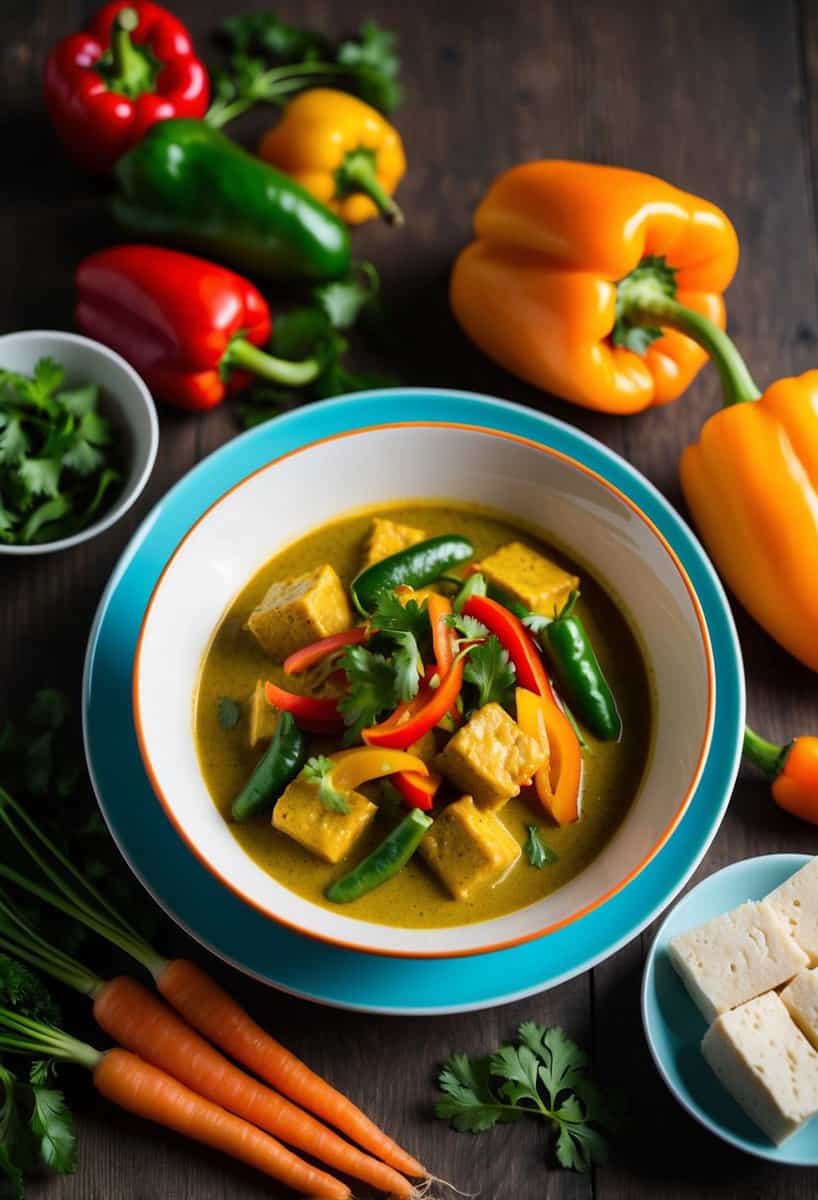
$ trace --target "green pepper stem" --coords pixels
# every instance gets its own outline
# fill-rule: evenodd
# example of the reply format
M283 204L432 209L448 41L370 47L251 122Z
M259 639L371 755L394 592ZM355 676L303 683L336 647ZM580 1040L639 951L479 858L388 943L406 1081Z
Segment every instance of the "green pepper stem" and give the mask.
M748 725L744 733L743 749L744 757L760 770L768 779L774 780L781 772L792 743L783 747L770 742L756 734Z
M221 367L226 368L238 367L251 373L273 382L292 387L304 386L314 381L321 372L322 364L315 357L296 362L278 358L269 354L253 344L240 335L232 340L222 360Z
M630 323L650 327L654 326L671 327L686 335L699 344L710 356L719 373L725 406L759 399L760 393L736 347L724 331L707 318L664 294L654 294L646 288L644 296L636 292L624 311Z
M401 209L378 181L376 169L375 152L367 148L360 147L347 153L342 163L335 171L336 195L341 198L356 194L366 195L376 206L382 217L392 226L401 226L404 222L404 217Z
M97 69L106 81L109 90L132 99L155 89L158 63L149 48L135 45L131 36L139 23L139 15L133 8L125 7L118 12L111 26L110 49L97 65Z

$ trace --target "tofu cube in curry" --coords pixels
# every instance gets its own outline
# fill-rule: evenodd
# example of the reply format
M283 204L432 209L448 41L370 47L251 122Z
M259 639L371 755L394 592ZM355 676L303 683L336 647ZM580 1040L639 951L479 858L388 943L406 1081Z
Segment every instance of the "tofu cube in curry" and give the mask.
M436 819L420 844L419 853L455 899L468 900L477 892L498 882L520 857L521 847L495 813L478 808L470 796L464 796L446 807Z
M258 680L248 703L249 712L248 731L249 746L254 749L259 743L271 740L275 732L278 719L278 711L267 702L265 694L265 685L263 680Z
M535 772L548 759L548 751L542 744L524 732L498 703L490 703L477 711L451 738L445 748L435 759L435 767L461 790L470 794L482 809L498 810L519 793L521 786L530 782Z
M331 864L337 864L349 854L371 823L377 813L377 806L356 790L344 793L350 810L346 813L328 810L321 801L318 784L305 779L300 774L288 785L273 809L272 823L276 829L286 834L318 857Z
M361 570L366 568L425 539L425 532L414 527L398 523L384 518L376 517L373 521L365 545Z
M541 554L520 542L512 542L501 547L482 561L480 569L486 579L533 612L542 614L550 617L561 610L571 593L579 588L579 577L567 571Z
M344 631L352 625L353 617L345 589L336 571L331 565L326 564L297 577L274 582L266 592L261 602L250 614L246 625L265 652L277 660L283 660L296 650L322 638Z

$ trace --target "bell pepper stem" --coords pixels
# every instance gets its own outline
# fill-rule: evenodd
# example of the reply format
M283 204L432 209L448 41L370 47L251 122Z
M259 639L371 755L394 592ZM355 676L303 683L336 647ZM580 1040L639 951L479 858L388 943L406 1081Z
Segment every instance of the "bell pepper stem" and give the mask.
M364 194L375 204L379 212L390 225L399 226L404 224L404 216L401 209L380 183L377 177L374 151L364 147L360 147L347 153L342 163L335 171L336 195L342 197L358 194Z
M764 739L747 726L744 733L743 751L744 757L760 770L768 779L773 780L781 773L790 745L782 747Z
M235 367L273 382L292 387L301 387L313 382L321 373L322 365L318 358L311 358L299 361L291 361L278 358L262 350L243 337L236 337L231 342L222 360L222 368L230 369Z
M139 24L139 15L133 8L127 7L119 11L113 21L110 34L110 49L96 67L106 81L109 90L132 99L154 90L158 71L158 62L148 47L136 45L130 36Z
M671 297L661 294L646 294L643 298L637 294L627 306L626 312L628 321L633 324L651 327L658 326L673 328L694 340L708 353L719 373L725 406L759 399L760 393L736 347L726 333L706 317L683 305Z

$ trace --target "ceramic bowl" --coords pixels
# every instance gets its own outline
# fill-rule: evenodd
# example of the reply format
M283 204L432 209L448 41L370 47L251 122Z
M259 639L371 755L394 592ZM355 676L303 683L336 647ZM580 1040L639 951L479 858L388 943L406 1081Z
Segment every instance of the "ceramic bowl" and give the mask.
M710 743L715 691L712 650L696 593L671 546L631 500L585 466L543 445L496 431L430 422L362 429L307 445L252 474L221 497L190 530L166 565L146 612L134 666L133 697L138 740L147 772L168 817L200 860L228 888L273 919L310 936L372 953L424 957L454 957L512 946L560 928L604 903L644 869L672 834L693 795ZM285 889L245 855L211 801L198 764L192 726L193 697L201 661L215 626L246 581L279 549L321 523L357 507L405 499L440 497L483 504L540 529L544 537L564 546L603 583L627 612L650 666L655 693L655 734L653 751L634 802L613 838L583 872L544 900L501 918L445 929L396 929L328 911Z
M72 536L35 545L13 545L0 543L0 555L40 555L70 548L97 536L117 522L132 506L143 490L150 476L156 458L159 436L157 416L151 394L139 375L120 355L94 340L68 332L48 330L11 332L0 337L0 368L30 374L39 358L51 357L65 367L68 387L95 382L101 389L101 407L115 428L124 448L124 480L111 505L103 508L97 520Z
M818 1168L818 1116L812 1118L802 1128L780 1145L773 1144L722 1086L701 1053L700 1046L708 1025L673 968L668 952L669 942L676 936L749 900L761 900L811 861L809 857L801 854L772 854L736 862L705 878L687 893L668 914L657 933L645 964L642 992L642 1019L649 1048L660 1074L677 1101L708 1130L739 1150L775 1163Z

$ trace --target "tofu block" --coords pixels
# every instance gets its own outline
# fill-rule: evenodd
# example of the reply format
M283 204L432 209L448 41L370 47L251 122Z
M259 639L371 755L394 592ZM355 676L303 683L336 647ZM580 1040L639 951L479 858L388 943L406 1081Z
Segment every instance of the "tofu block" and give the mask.
M324 861L334 864L344 859L350 852L369 826L377 811L377 806L356 790L345 793L350 809L349 813L340 813L326 809L319 798L319 785L304 779L300 774L288 786L277 802L273 810L272 822L275 828L291 837Z
M781 992L781 999L792 1018L814 1047L818 1049L818 968L802 972Z
M446 807L436 819L420 844L419 853L456 899L468 900L479 890L494 885L514 864L521 855L520 845L495 814L476 807L471 796L465 796Z
M767 901L782 918L797 943L808 957L811 965L818 965L818 856L766 897Z
M563 607L571 592L579 588L580 582L578 577L520 542L513 542L503 546L482 561L479 568L489 582L494 584L532 611L551 617Z
M535 772L547 759L547 750L533 738L524 732L499 704L490 703L477 711L452 737L443 751L435 759L436 768L459 788L472 796L480 807L491 811L500 809L530 781Z
M266 699L263 680L258 680L248 703L249 712L248 733L250 747L255 748L260 742L272 739L278 720L278 711L269 705Z
M792 1020L781 998L775 992L768 992L721 1016L709 1029L702 1042L702 1054L721 1082L751 1119L777 1144L781 1143L818 1111L818 1055Z
M247 627L267 654L281 661L296 650L322 638L348 629L353 624L353 616L347 594L334 568L327 564L297 577L272 583L258 607L248 617Z
M425 539L426 535L424 531L383 518L375 517L373 521L364 548L361 570Z
M808 964L806 957L788 934L785 925L767 901L747 903L673 939L669 947L670 958L688 991L708 1022L762 993L786 983Z

